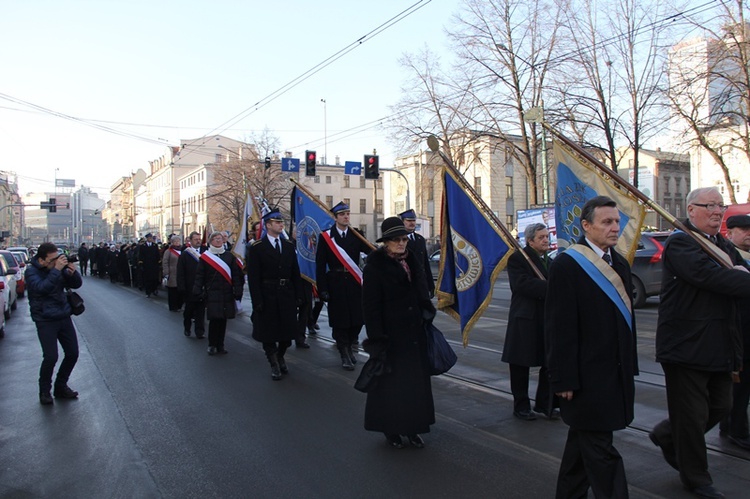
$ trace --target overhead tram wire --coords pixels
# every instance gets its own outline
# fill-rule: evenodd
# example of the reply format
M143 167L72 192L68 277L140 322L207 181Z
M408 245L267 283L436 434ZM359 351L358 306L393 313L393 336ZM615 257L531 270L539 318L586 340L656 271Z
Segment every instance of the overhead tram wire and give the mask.
M419 0L413 4L362 36L293 79L218 126L199 139L204 139L216 133L221 133L240 122L283 95L331 64L355 49L419 10L428 4L433 0ZM186 155L190 154L189 150Z

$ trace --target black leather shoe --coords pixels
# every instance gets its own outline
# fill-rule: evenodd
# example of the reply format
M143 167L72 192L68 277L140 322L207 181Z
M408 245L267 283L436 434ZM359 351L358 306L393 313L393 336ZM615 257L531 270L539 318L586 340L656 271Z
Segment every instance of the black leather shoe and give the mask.
M185 329L184 334L186 337L190 337L191 336L191 332L190 330L186 330Z
M354 351L351 346L350 346L347 351L350 361L352 365L356 365L357 363L357 359L355 354Z
M71 389L66 385L61 385L60 387L56 386L53 393L55 398L75 399L79 396L78 392Z
M729 434L728 438L731 443L743 449L750 450L750 437L734 437Z
M397 449L400 449L404 447L404 445L400 435L397 435L385 434L385 437L389 445L390 446Z
M230 353L225 349L223 348L217 348L216 351L218 354L222 354L222 355Z
M408 435L407 437L410 444L411 445L416 448L424 448L424 442L420 435L416 434L412 435Z
M296 348L301 349L309 349L310 347L310 345L306 342L302 341L304 342L297 342L296 344Z
M514 411L513 414L516 418L527 421L532 421L537 419L536 415L533 411L529 409L529 410L518 411Z
M544 410L539 410L535 408L534 412L543 414L546 418L552 420L556 420L560 418L560 412L559 408L554 408L551 412Z
M320 327L316 322L313 327L316 331L320 329Z
M312 327L308 327L307 330L309 335L316 335L317 333L316 329Z
M196 338L199 339L204 339L205 335L203 332L196 332Z
M217 354L217 348L212 346L209 346L207 350L208 355L212 355L210 356Z
M278 365L272 365L271 368L271 376L274 381L281 380L282 378L282 374Z
M661 448L662 453L665 460L668 464L676 470L679 471L679 467L677 462L676 453L674 447L672 446L663 445L653 431L649 433L649 438L655 446Z
M50 405L54 403L53 399L50 393L48 392L41 392L39 395L40 404L45 405Z
M699 497L717 499L723 498L726 496L719 491L711 484L706 484L708 485L704 485L690 489L690 491Z

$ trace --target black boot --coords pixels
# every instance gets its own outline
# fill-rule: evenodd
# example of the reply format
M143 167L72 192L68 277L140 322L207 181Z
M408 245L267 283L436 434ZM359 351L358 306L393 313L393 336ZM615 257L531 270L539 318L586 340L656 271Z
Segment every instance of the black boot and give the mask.
M349 371L354 371L354 366L350 357L349 352L349 345L338 345L338 349L340 353L342 364L342 368Z
M280 348L277 353L277 359L279 367L281 374L288 374L289 371L287 365L285 361L284 356L286 349L282 349Z
M278 358L276 353L270 353L272 354L267 354L267 358L271 366L271 376L273 380L281 380L282 376L279 363Z
M347 352L351 363L353 365L357 365L357 361L352 345L350 344L347 348Z

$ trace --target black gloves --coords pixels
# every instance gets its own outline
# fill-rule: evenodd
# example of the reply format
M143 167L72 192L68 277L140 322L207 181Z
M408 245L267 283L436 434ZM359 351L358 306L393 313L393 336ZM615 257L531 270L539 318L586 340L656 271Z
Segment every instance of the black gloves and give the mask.
M325 302L328 302L330 299L330 294L326 291L321 291L319 294L321 300Z

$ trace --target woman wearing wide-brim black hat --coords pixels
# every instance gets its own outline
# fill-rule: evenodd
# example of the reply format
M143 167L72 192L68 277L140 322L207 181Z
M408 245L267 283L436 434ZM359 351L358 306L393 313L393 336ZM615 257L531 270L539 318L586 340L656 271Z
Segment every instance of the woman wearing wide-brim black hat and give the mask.
M368 256L363 278L363 307L367 338L363 346L373 360L384 363L385 372L379 375L368 391L365 413L365 429L384 433L390 447L401 448L405 445L402 436L413 446L420 448L425 445L419 434L428 433L435 420L424 322L434 317L435 309L430 300L421 265L406 249L408 233L399 217L390 217L382 222L382 237L378 239L383 245Z

